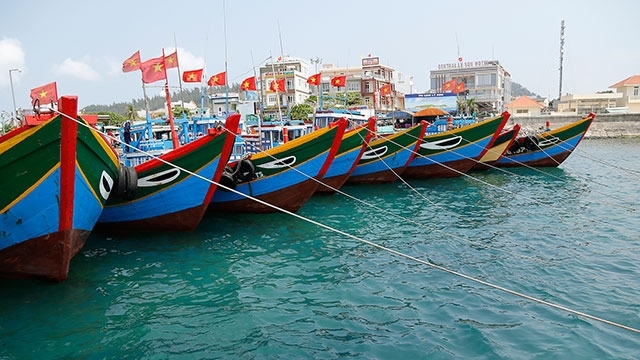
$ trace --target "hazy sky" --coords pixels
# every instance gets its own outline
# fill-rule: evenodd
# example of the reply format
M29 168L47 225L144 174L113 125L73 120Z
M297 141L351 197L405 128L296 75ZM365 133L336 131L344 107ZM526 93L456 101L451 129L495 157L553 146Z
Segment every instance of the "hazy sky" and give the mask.
M414 79L414 88L421 92L429 89L429 72L439 64L457 62L459 55L466 61L497 59L512 76L512 80L543 96L557 97L559 88L560 22L565 19L563 93L581 94L607 90L610 85L640 72L640 43L638 36L640 2L635 0L583 1L494 1L346 0L302 1L286 0L130 1L115 0L105 1L68 0L52 1L11 1L4 2L0 18L0 110L12 111L9 69L18 68L23 72L12 72L17 107L30 107L29 90L55 80L60 94L78 95L80 108L93 104L110 104L144 97L139 72L121 73L122 62L137 50L141 50L142 60L160 56L163 48L167 54L177 46L181 71L205 67L206 74L211 75L224 70L226 61L230 82L239 82L252 75L254 66L259 67L271 55L280 56L282 46L284 53L297 58L321 58L323 64L342 66L358 66L363 55L379 56L382 63ZM177 69L169 69L169 86L178 86ZM147 88L147 95L160 94L160 81ZM194 84L182 84L186 88L193 88Z

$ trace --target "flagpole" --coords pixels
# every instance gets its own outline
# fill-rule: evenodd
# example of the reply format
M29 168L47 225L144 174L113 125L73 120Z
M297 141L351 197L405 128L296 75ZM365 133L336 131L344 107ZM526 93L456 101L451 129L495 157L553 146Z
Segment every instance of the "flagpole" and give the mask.
M179 83L181 98L182 111L183 117L185 117L184 100L183 88L182 83L181 73L179 63L180 63L178 60L177 65ZM177 52L177 44L175 32L174 33L174 44L176 57L176 61L178 59Z
M258 98L258 103L260 114L260 116L258 116L258 132L259 148L262 152L263 149L262 142L262 133L261 122L262 122L261 118L264 114L263 110L262 97L263 96L262 91L263 91L262 80L260 80L260 95ZM254 78L256 78L257 77L255 64L253 56L252 51L250 51L250 55L252 63Z
M165 77L165 85L164 85L167 104L168 116L172 138L173 149L177 149L180 145L179 144L177 133L175 127L172 111L171 103L171 99L169 91L168 80L166 66L166 61L164 47L162 50L163 65L163 69ZM177 57L177 51L176 54Z
M145 117L148 118L150 115L149 105L148 101L148 97L147 97L145 84L142 78L141 78L143 93L144 98L146 115Z
M281 126L283 126L282 120L282 116L281 111L279 99L278 89L276 86L276 105L278 109L278 113L280 120ZM275 70L273 58L270 53L270 56L274 82L275 80L276 82L275 71Z
M225 75L229 74L228 73L227 52L227 34L226 11L226 2L227 1L223 0L223 12L224 34L224 42L225 64ZM229 87L227 79L225 79L226 96L225 99L225 110L228 117L229 114Z

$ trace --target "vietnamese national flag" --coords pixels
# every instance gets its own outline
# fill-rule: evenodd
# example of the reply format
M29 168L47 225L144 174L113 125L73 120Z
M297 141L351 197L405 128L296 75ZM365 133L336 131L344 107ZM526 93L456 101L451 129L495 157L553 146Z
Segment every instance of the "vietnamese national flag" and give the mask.
M207 83L208 86L217 86L226 85L226 72L222 72L215 75L211 76Z
M314 75L313 75L307 79L307 83L311 84L312 85L320 85L321 81L321 73L319 73Z
M124 61L122 67L122 71L126 73L127 72L135 71L140 69L141 62L140 55L140 51L138 50L131 56Z
M442 91L445 92L450 92L454 91L457 82L456 79L452 79L452 80L446 82L442 84Z
M254 77L250 77L242 81L240 88L240 89L245 91L252 90L257 90L256 86L255 77L254 75Z
M278 79L273 81L271 81L269 90L276 92L282 92L286 90L285 87L286 85L285 80L283 77L282 79Z
M177 68L178 66L178 62L177 51L175 51L175 52L169 55L165 56L165 61L166 67L167 69L172 68Z
M380 92L381 96L386 96L391 95L391 84L386 84L380 88Z
M344 87L346 82L346 75L342 75L340 76L336 76L331 78L331 85L337 87Z
M454 92L455 93L457 94L465 91L466 89L465 83L463 82L456 83L456 84Z
M192 70L183 72L183 76L182 78L184 82L201 82L203 73L203 69L198 69L200 70Z
M141 64L140 68L142 72L142 79L143 83L151 83L160 80L166 79L166 70L164 67L164 59L161 55L160 57L150 59L142 63Z
M55 102L57 102L58 97L57 94L57 86L56 82L52 82L32 89L30 93L30 96L32 100L32 105L36 106L37 102L39 106Z

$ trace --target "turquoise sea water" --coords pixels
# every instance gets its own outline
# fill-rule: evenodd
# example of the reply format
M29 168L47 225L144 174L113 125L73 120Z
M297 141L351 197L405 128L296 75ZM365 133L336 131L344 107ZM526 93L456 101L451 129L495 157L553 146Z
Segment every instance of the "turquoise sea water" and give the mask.
M640 334L614 324L640 330L640 139L623 140L585 140L560 168L540 170L516 169L506 173L494 170L456 179L425 180L372 186L348 186L342 189L363 203L339 194L313 198L298 214L356 237L361 241L285 214L252 215L208 214L196 232L120 237L95 232L72 263L68 281L58 284L35 281L0 280L0 359L47 359L51 358L116 359L303 358L330 359L343 357L373 359L640 359ZM490 284L615 323L608 324L503 291ZM362 242L368 241L487 283L482 284Z

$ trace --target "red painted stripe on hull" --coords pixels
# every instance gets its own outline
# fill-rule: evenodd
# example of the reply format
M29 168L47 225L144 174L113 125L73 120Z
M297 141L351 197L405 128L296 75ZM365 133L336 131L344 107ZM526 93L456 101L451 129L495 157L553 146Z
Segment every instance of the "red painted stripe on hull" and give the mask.
M62 114L60 119L61 133L61 145L60 154L61 158L60 173L60 206L59 231L71 230L73 224L75 185L75 170L77 142L77 136L78 126L77 122L72 119L77 119L77 97L73 96L64 96L59 99L59 109ZM70 120L67 116L72 117Z

